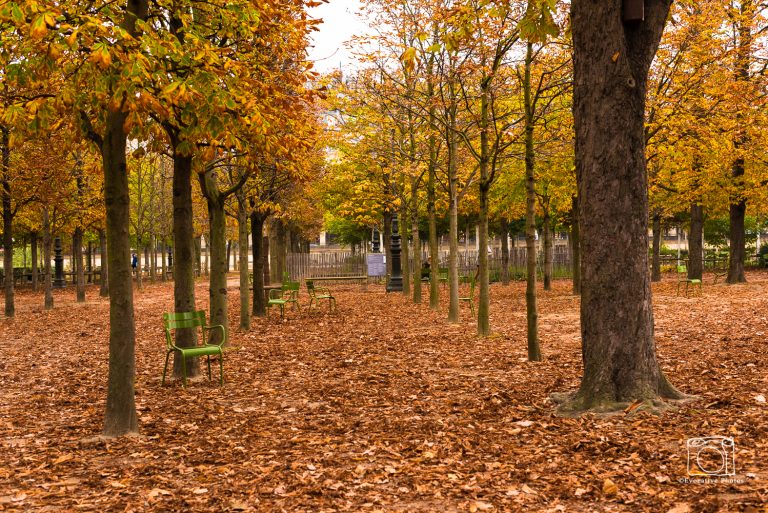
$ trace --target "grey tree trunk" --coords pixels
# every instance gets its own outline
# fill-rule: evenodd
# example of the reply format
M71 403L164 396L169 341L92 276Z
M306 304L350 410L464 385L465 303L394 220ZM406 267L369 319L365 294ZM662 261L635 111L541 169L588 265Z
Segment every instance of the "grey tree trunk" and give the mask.
M422 299L421 272L422 263L421 258L421 242L419 232L419 226L416 179L414 178L412 182L413 197L411 207L411 229L413 253L413 303L420 304Z
M227 333L229 329L228 316L227 271L226 218L223 198L216 197L207 199L210 233L207 250L210 255L209 306L210 325L223 325ZM211 342L217 344L221 342L220 330L211 333Z
M661 398L681 398L681 394L665 379L656 358L651 291L648 269L648 205L644 123L647 76L667 18L671 0L645 2L645 21L622 23L621 2L598 2L575 0L570 4L574 46L574 114L576 137L576 165L579 203L582 261L581 329L584 370L579 391L562 407L564 411L616 410L635 400L652 401Z

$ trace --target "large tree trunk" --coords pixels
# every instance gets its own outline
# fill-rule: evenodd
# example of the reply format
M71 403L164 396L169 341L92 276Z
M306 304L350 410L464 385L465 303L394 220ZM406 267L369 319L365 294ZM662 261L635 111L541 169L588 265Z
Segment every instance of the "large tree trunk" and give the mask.
M526 182L526 244L527 266L526 297L527 335L528 357L529 361L541 361L541 353L538 335L538 317L536 283L535 205L535 164L534 141L534 115L531 94L531 73L533 49L532 44L528 42L525 63L524 99L525 113L525 160Z
M252 255L253 263L253 300L252 315L262 317L266 316L266 303L264 289L264 284L265 274L264 269L267 252L262 239L264 238L263 233L264 225L267 215L253 211L250 216L251 224Z
M584 372L579 390L562 409L566 411L595 410L616 410L635 400L651 401L657 398L680 398L681 394L672 387L663 375L656 358L651 291L648 269L648 205L644 126L644 112L648 70L656 51L672 0L645 2L645 21L622 24L621 2L598 2L574 0L571 5L574 48L574 114L576 138L576 164L582 246L582 278L581 325Z
M730 247L729 264L727 283L732 284L746 282L744 271L744 262L746 253L745 244L745 223L746 201L743 199L729 205L729 218L730 222L729 231L729 243ZM741 172L743 175L743 168Z
M74 270L76 279L76 302L81 303L86 301L85 286L85 280L83 260L82 241L83 243L83 231L81 227L77 227L74 232L73 237Z
M237 220L238 224L239 280L240 316L240 328L247 331L250 327L249 288L248 277L249 270L248 261L248 220L247 205L244 197L238 197L238 207Z
M208 239L207 249L210 256L209 298L210 320L210 325L223 325L227 333L229 329L228 318L227 270L226 214L224 208L224 199L217 196L213 199L207 199L210 235ZM211 343L217 344L221 342L221 335L219 330L211 332Z
M651 279L653 282L657 282L661 281L661 271L660 254L662 230L661 221L661 215L658 213L654 213L653 217L652 232L652 252L651 275Z
M573 295L580 295L581 291L581 266L580 247L581 243L579 225L578 198L574 195L572 198L571 221L571 261L572 269Z
M192 168L192 157L174 154L173 191L174 281L174 312L196 312L195 291L195 265L198 254L195 241L200 239L194 237L191 178ZM178 329L176 333L176 345L180 347L190 347L196 345L196 332L192 329ZM174 363L174 377L182 378L182 362L179 356L175 354ZM192 359L192 365L187 366L187 376L196 376L199 372L199 366L196 359ZM113 289L110 294L115 295Z
M52 272L52 242L50 219L48 208L46 206L42 212L42 226L43 246L44 268L44 309L47 310L53 309L54 305L54 300L52 292L52 283L53 279Z
M689 252L688 275L688 279L702 279L703 271L703 235L704 213L704 207L700 204L692 203L690 211L691 221L689 239Z
M456 107L454 103L449 109L449 126L446 131L446 139L448 150L447 160L449 191L449 260L448 264L449 298L448 321L454 323L459 323L459 298L458 263L458 200L457 151L457 144L455 131L456 121ZM453 94L450 98L456 98Z
M99 229L100 257L100 296L105 297L109 296L108 263L107 242L106 231L103 229ZM46 258L50 261L50 254Z
M5 317L13 317L15 313L13 258L13 215L11 199L9 129L4 126L0 126L0 160L2 176L2 188L0 192L2 196L3 236L4 262L3 261L4 271Z
M286 231L285 226L282 220L273 217L270 228L270 240L269 245L270 253L270 277L272 282L278 283L282 283L286 269Z
M31 240L31 264L32 284L32 288L33 292L37 292L39 287L38 272L39 272L38 265L38 243L39 243L37 231L33 231L30 236Z

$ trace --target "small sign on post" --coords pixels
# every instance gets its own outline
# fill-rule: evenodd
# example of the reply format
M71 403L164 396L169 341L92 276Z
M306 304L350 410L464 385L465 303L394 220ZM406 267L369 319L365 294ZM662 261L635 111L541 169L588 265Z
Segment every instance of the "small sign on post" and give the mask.
M367 272L368 276L380 277L386 275L386 267L385 254L381 253L376 253L372 254L370 252L367 256L367 264L368 270Z

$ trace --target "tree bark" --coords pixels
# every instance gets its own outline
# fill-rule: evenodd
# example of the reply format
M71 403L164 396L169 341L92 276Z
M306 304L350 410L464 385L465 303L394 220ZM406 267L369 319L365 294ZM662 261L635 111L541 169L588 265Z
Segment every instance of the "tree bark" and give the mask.
M77 227L74 232L73 237L74 270L76 278L76 302L81 303L86 301L85 286L85 282L82 245L83 237L83 231L81 227Z
M100 257L100 297L109 297L108 263L107 242L106 231L103 229L99 229ZM50 254L46 258L50 261Z
M582 259L581 329L584 370L579 391L562 407L564 411L615 410L635 400L651 401L660 398L680 398L681 394L665 379L656 358L651 291L648 269L648 205L644 121L648 70L657 49L672 0L645 2L646 17L644 22L622 24L621 3L574 0L571 5L574 46L574 114L576 138L576 162Z
M688 250L689 248L688 279L702 279L703 271L703 237L704 209L703 205L695 203L691 203L690 213L691 219Z
M52 273L52 239L49 212L46 206L42 212L42 227L43 245L44 267L44 310L52 310L54 306L54 300L52 292L52 282L53 278Z
M535 163L534 140L534 115L531 94L531 73L533 50L532 44L528 42L525 61L524 90L525 124L524 130L525 148L526 198L526 259L527 267L526 295L527 333L528 357L529 361L541 361L541 353L538 335L538 317L536 283L535 204Z
M13 255L13 216L11 196L9 129L4 126L0 126L0 164L2 172L0 193L2 197L3 237L4 260L3 264L4 274L5 317L14 317L15 313L14 282Z
M224 199L214 193L207 200L210 234L207 240L207 252L210 256L206 258L210 261L209 295L210 325L223 325L227 333L229 329L228 316L227 272L226 214L224 208ZM211 343L217 344L221 342L221 335L218 330L211 333ZM207 187L208 191L211 194L211 187Z
M267 253L262 240L264 238L263 233L264 226L267 216L254 210L250 214L251 228L252 251L253 267L253 300L252 315L262 317L266 316L266 303L264 289L264 282L265 276L264 267Z
M661 281L661 271L660 254L662 230L661 219L661 215L655 212L653 216L652 235L653 236L652 245L651 281L656 282Z
M173 193L173 225L174 267L174 312L196 312L195 289L195 264L199 253L196 249L199 238L194 237L191 177L192 171L192 157L175 153L173 157L174 170L172 187ZM176 345L180 347L190 347L196 345L196 332L192 329L178 329L176 333ZM199 375L199 366L196 358L188 361L187 370L188 377ZM175 354L174 363L174 376L178 378L182 377L182 362L179 356ZM173 148L177 147L177 142L173 140Z
M421 279L422 277L421 244L419 229L418 204L417 185L415 176L412 181L411 222L411 229L413 253L413 302L420 305L422 298L422 290Z
M161 238L159 244L161 264L161 279L160 277L161 282L165 282L167 279L167 267L166 252L167 250L165 240L164 238Z
M240 327L243 331L250 329L250 314L248 272L249 274L248 261L248 217L246 200L242 194L237 197L238 203L237 222L238 220L238 230L239 276L240 320Z

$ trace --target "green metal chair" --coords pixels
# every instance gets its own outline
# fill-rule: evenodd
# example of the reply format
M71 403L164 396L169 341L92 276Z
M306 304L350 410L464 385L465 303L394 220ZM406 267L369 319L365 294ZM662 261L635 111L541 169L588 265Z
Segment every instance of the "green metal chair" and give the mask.
M308 310L311 310L313 303L318 305L320 300L327 300L329 305L329 312L336 309L336 300L328 288L322 287L315 287L313 280L306 280L306 285L310 300Z
M702 287L702 279L695 279L688 278L687 269L686 265L678 265L677 268L678 279L677 284L676 295L679 295L680 287L681 284L685 283L685 289L684 289L686 297L688 296L688 289L690 285L698 285L699 287L700 295L703 294Z
M165 381L169 357L172 352L177 352L182 360L182 379L183 387L186 387L186 379L187 375L186 366L187 359L203 356L207 356L208 376L211 380L211 356L218 355L220 366L220 385L223 385L223 353L222 346L226 344L227 336L225 328L221 325L207 326L205 312L200 310L195 312L185 312L163 313L163 319L167 348L162 381L163 386ZM184 329L195 329L201 328L202 345L191 347L177 347L174 341L173 330ZM222 335L220 344L208 344L208 332L218 329L222 331Z
M276 306L279 308L282 320L284 318L285 306L290 303L297 309L300 311L300 305L298 301L299 282L287 282L282 284L281 288L270 290L267 305L268 309Z
M470 307L473 318L475 315L474 305L474 301L475 279L465 276L464 275L460 281L464 283L469 282L470 286L470 291L468 297L458 297L459 301L465 301L469 302Z

